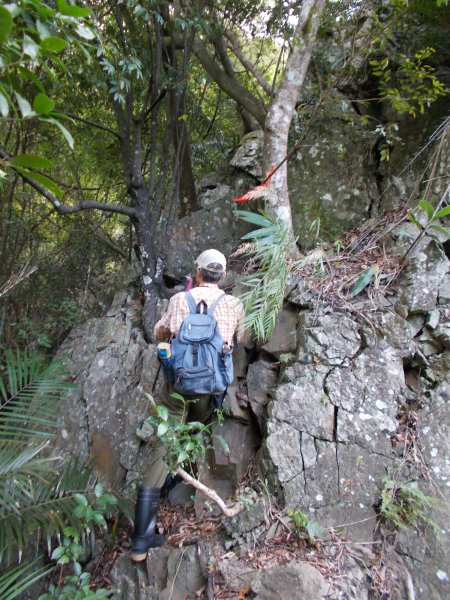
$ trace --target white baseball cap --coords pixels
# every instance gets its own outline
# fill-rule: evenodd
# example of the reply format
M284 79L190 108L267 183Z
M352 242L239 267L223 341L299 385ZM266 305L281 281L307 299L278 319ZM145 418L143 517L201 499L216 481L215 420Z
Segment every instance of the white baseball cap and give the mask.
M209 271L219 273L226 271L226 258L222 253L217 250L213 249L208 249L201 253L195 261L198 267L202 268ZM208 265L217 265L218 263L221 267L221 269L216 268Z

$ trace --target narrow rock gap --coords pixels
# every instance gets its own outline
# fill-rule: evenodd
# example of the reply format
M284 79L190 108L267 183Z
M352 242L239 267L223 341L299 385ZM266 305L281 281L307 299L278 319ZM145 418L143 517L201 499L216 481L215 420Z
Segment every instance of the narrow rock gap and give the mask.
M300 441L300 451L302 463L302 470L304 481L304 485L305 495L307 492L307 480L305 471L306 471L304 458L303 451L303 444L302 446L303 440L303 432L299 431Z
M340 467L339 462L338 449L339 447L337 443L335 443L335 452L337 471L337 492L339 497L341 497L341 491L340 472Z
M338 442L338 411L340 409L336 406L334 406L334 415L333 434L333 440L334 442Z

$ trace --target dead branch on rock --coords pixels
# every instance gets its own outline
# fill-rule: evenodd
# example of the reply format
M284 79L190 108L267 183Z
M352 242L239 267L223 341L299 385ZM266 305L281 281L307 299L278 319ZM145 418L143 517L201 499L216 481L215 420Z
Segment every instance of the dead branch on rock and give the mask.
M244 507L242 503L238 502L231 506L227 506L225 503L216 492L199 481L190 475L182 468L178 467L174 474L181 477L186 482L194 487L202 493L208 498L217 504L222 512L227 517L233 517L240 513Z

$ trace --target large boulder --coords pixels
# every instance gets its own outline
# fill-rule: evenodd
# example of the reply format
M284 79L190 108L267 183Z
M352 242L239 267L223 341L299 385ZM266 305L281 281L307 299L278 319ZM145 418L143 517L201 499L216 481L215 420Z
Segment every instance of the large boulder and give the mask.
M169 230L170 250L167 254L164 270L173 277L180 278L188 274L192 274L196 257L205 249L215 247L228 256L239 246L239 240L244 233L248 232L251 227L238 218L235 206L232 201L234 197L241 195L254 186L254 181L250 176L239 172L226 170L223 178L215 178L206 177L199 185L199 198L202 209L177 221Z
M76 456L84 460L93 459L98 476L108 484L117 487L123 483L126 474L134 465L141 442L135 431L147 416L148 401L142 393L146 390L150 393L158 366L154 347L146 345L139 325L140 305L137 301L133 291L118 293L105 317L92 319L72 331L59 349L57 357L62 360L69 372L73 374L75 388L71 392L62 417L62 426L52 452L64 457L67 461Z
M302 245L311 245L309 226L314 222L320 231L332 236L360 224L369 217L372 203L379 195L375 173L367 158L373 141L367 139L363 132L363 128L343 128L341 122L342 114L339 118L327 117L316 120L301 148L293 156L289 164L288 179L293 212L294 226ZM352 112L351 105L343 101L344 112ZM360 143L355 145L355 135L360 134Z

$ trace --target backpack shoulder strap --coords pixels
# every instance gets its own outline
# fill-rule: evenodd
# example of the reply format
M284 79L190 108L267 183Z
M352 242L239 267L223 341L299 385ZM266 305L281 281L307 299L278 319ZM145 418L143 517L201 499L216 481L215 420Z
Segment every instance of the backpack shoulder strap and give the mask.
M218 296L208 309L207 314L210 316L212 316L217 306L224 298L226 294L224 293L222 293L222 294Z
M185 291L185 296L188 306L190 310L191 314L196 314L197 310L197 306L194 298L190 291L186 292Z

